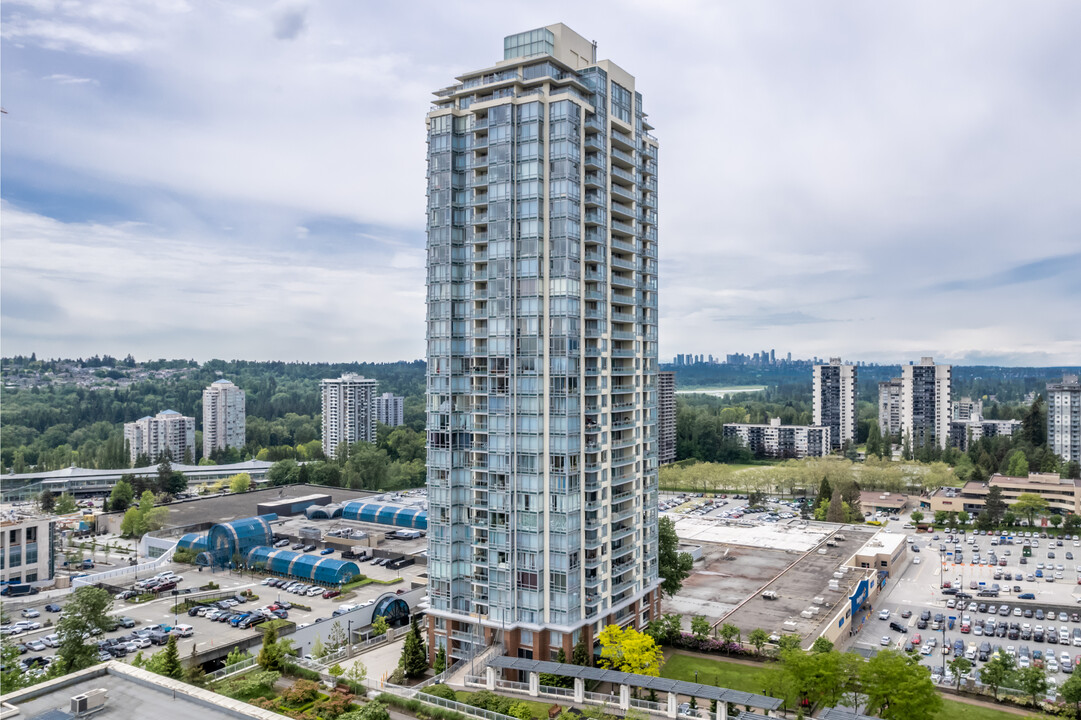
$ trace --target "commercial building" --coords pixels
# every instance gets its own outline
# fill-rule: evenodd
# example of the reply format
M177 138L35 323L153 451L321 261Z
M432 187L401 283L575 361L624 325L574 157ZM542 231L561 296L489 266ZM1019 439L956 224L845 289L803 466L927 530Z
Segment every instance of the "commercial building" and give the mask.
M908 508L909 497L903 494L879 491L860 491L860 501L862 512L880 512L895 513Z
M641 626L659 612L658 540L657 331L657 147L632 76L609 60L596 61L596 46L561 23L505 37L502 61L458 77L457 83L436 92L428 119L427 401L430 577L429 648L446 647L450 658L501 640L507 654L548 660L561 648L569 655L579 638L591 645L599 630L609 624Z
M377 422L390 426L401 426L404 422L404 397L396 396L388 392L383 394L375 399L376 415Z
M948 365L936 365L931 357L923 357L919 364L902 366L901 417L901 435L907 436L913 450L929 445L936 445L943 448L948 446L950 435L951 407L951 383L952 367Z
M1051 383L1047 385L1048 399L1047 404L1048 412L1047 432L1049 448L1065 462L1081 462L1081 386L1078 375L1066 374L1061 383Z
M676 426L675 371L662 371L657 373L658 383L658 428L659 464L667 464L676 461Z
M724 425L723 437L737 439L759 457L786 458L821 457L830 454L831 444L831 432L829 427L821 426L806 426L782 425L779 418L772 418L769 424L758 424L736 423Z
M1013 504L1022 493L1035 493L1047 501L1050 510L1060 513L1081 513L1081 481L1061 478L1058 473L1033 473L1026 477L1013 477L994 474L987 482L971 481L960 488L942 488L937 490L921 503L931 511L959 512L964 511L974 516L983 510L989 490L993 486L1001 487L1003 500L1008 504Z
M175 462L190 461L194 452L195 436L195 419L171 410L165 410L153 417L147 416L136 421L124 424L124 438L128 445L132 466L142 456L148 457L152 463L167 455Z
M7 583L25 583L48 584L53 580L55 573L55 562L54 557L56 524L53 517L25 514L10 509L0 516L0 581Z
M321 381L322 403L322 440L324 454L334 459L339 443L351 444L362 441L372 443L376 442L376 427L375 394L377 381L347 372L337 379L325 379Z
M813 422L815 426L825 426L830 428L830 441L831 449L841 449L846 443L853 444L856 439L857 406L856 401L857 367L851 364L842 364L841 358L831 358L829 364L817 364L813 366Z
M902 422L901 406L902 378L893 378L879 383L879 424L880 432L886 432L892 435L900 435Z
M230 381L222 379L214 382L203 391L203 456L208 457L217 450L223 450L227 448L243 448L246 442L246 412L244 391Z

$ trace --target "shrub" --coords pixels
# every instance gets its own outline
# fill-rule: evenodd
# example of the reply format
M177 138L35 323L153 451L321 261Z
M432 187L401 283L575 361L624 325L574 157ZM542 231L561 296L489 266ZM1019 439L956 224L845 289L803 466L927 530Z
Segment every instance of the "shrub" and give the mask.
M522 702L516 702L510 706L507 714L520 720L532 720L532 713L529 706Z
M289 689L283 692L281 696L284 704L295 707L303 705L316 699L319 694L319 687L317 682L306 679L298 679Z
M430 695L453 701L457 699L455 691L447 685L439 683L441 684L434 684L424 689L423 692Z
M316 716L325 720L332 720L353 708L349 696L334 693L329 697L319 700L313 705L312 711Z

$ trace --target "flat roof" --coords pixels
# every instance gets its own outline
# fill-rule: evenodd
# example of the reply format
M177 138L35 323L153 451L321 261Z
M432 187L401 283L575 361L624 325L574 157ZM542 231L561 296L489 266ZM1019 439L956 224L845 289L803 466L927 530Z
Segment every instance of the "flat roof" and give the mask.
M706 516L694 516L666 514L675 521L677 536L685 541L740 545L781 550L807 551L821 542L832 532L832 528L798 519L769 523L746 520L728 520Z
M32 719L59 709L67 718L71 697L100 688L107 690L107 699L103 710L94 715L96 720L128 720L133 717L166 718L173 720L231 720L253 718L261 720L289 720L285 716L116 661L110 661L57 679L0 696L0 701L18 709L20 718Z
M905 506L910 498L907 495L896 493L877 491L861 491L860 496L860 503L866 505L871 505L875 507L883 507L900 508Z
M879 554L883 553L891 555L901 546L906 544L908 535L898 533L893 533L886 531L880 531L870 538L865 543L854 555Z
M170 510L168 526L185 526L208 522L222 522L255 516L258 505L274 501L306 497L316 491L322 495L329 495L332 502L343 502L351 500L364 500L373 497L373 493L333 487L302 484L270 487L237 494L210 495L163 505Z

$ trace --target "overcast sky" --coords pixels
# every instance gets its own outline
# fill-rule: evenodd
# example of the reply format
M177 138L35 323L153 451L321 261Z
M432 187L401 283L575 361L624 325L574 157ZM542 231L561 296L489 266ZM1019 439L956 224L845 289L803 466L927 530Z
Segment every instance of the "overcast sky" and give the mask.
M1081 2L750 2L315 2L4 1L2 8L2 248L0 286L2 353L53 356L117 355L329 361L414 359L424 355L425 117L432 91L452 83L455 75L502 59L502 36L560 21L598 43L598 53L634 74L660 143L660 353L786 352L890 362L928 356L968 364L1081 365Z

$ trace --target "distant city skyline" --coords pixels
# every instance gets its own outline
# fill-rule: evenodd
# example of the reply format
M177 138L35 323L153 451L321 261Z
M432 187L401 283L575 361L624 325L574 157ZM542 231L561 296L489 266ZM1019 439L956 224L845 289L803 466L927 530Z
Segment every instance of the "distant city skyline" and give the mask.
M799 358L838 356L883 364L932 355L954 365L1064 365L1081 363L1081 334L1065 319L1081 302L1076 168L1081 166L1081 106L1072 102L1081 50L1071 30L1081 25L1081 5L1062 1L1022 7L1004 1L914 8L908 3L721 4L689 1L664 7L620 3L515 5L480 0L463 7L426 3L416 6L305 3L153 4L103 0L42 5L13 0L0 6L0 80L4 85L0 290L0 338L4 354L74 357L107 352L118 357L330 361L424 358L424 115L446 78L490 62L507 27L530 28L567 20L631 73L651 100L651 119L668 133L659 196L659 357L668 359L694 345L728 348L784 347Z

